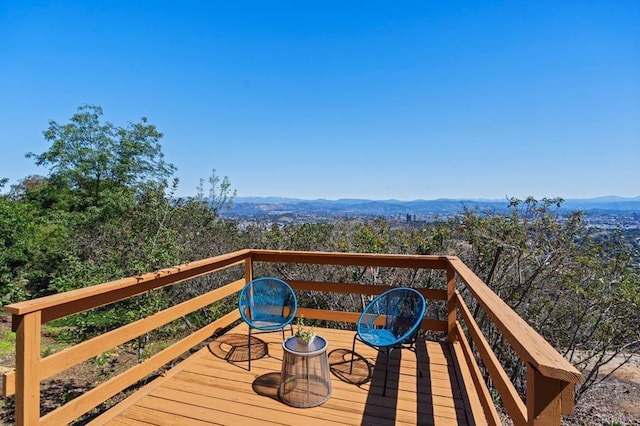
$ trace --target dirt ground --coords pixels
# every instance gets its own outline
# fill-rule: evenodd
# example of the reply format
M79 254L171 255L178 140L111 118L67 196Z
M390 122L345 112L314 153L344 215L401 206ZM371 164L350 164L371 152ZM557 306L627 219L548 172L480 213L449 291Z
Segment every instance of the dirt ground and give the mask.
M583 395L575 409L574 415L567 417L563 423L569 425L640 425L640 356L636 355L628 362L619 368L606 380L593 386ZM609 373L623 361L621 356L601 368L601 374Z
M576 407L574 415L565 417L562 425L640 425L640 356L634 356L631 361L617 370L607 380L592 387L582 398ZM96 383L96 378L103 379L118 373L126 366L136 362L136 355L130 351L122 350L103 357L98 361L87 362L72 368L46 381L41 388L42 412L47 412L92 388ZM0 403L0 425L13 425L13 398L1 398ZM14 355L0 356L0 373L14 366ZM44 332L42 340L42 347L57 347L58 343ZM10 330L10 317L0 314L0 330ZM620 360L616 359L602 369L602 373L606 373L615 367ZM123 395L115 399L122 399Z

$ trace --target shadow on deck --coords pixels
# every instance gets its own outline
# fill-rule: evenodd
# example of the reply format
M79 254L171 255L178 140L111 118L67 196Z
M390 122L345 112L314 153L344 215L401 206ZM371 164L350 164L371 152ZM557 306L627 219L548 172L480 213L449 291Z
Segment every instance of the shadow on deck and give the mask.
M456 355L456 344L419 340L417 356L409 351L393 351L391 360L386 398L382 396L385 363L384 355L363 344L357 344L353 372L349 373L353 332L330 329L317 328L316 332L328 340L327 354L331 371L332 395L326 403L312 408L294 408L283 403L278 396L283 353L281 333L258 334L252 341L252 369L247 371L247 325L241 324L215 340L161 377L140 390L96 419L90 424L131 425L167 425L244 424L337 425L342 424L375 425L419 424L424 425L470 424L485 423L476 390L471 382L464 358ZM422 372L422 377L417 371L418 364Z

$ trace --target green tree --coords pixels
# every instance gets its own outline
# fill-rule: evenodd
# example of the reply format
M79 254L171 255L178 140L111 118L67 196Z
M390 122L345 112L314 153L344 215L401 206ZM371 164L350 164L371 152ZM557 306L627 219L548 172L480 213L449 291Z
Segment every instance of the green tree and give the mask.
M68 243L71 231L69 226L70 220L68 213L57 211L43 211L27 200L14 198L10 195L0 195L0 284L1 304L23 300L29 297L47 294L48 281L55 275L60 259L64 257L69 247Z
M101 106L85 105L78 108L78 112L72 116L69 123L63 125L51 120L48 128L44 133L45 139L51 143L50 149L40 154L28 153L27 158L34 158L37 165L49 168L48 180L55 189L54 193L57 197L52 199L49 191L44 206L56 206L73 211L85 211L91 208L98 209L102 212L118 213L131 206L131 197L162 186L175 170L173 165L165 162L159 141L163 135L143 117L139 123L130 123L125 127L120 127L108 122L100 122L103 112Z
M123 128L101 120L103 110L97 106L86 105L80 107L67 124L61 124L51 121L43 136L52 144L48 150L40 154L27 153L27 157L35 159L35 164L50 168L47 176L29 176L13 187L0 201L0 283L5 302L38 296L79 286L64 279L85 263L88 270L94 268L111 271L114 279L120 273L136 269L136 273L161 265L172 264L176 258L172 234L165 221L156 219L172 209L166 196L167 179L175 170L174 166L165 162L159 142L162 134L144 118L138 123L130 123ZM130 240L123 239L119 242L124 245L132 239L145 242L144 248L118 267L114 267L114 257L92 257L91 244L82 244L93 239L109 227L121 234L127 234L126 219L135 215L136 209L141 210L153 218L148 227L139 226L130 232ZM81 285L87 285L93 281L80 280ZM64 269L71 264L74 268Z

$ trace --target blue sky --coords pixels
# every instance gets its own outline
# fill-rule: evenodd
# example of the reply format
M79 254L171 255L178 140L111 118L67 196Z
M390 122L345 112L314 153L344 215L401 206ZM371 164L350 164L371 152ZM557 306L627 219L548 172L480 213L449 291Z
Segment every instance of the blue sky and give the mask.
M200 178L207 180L213 170L229 179L239 196L275 196L336 199L342 198L401 199L541 197L583 198L610 195L639 196L640 186L640 1L593 1L469 2L227 1L31 1L3 0L0 4L0 172L12 184L30 174L48 174L23 154L43 152L49 147L42 134L51 119L64 124L82 104L102 105L105 120L123 126L145 116L165 134L161 142L167 160L178 166L179 195L194 195Z

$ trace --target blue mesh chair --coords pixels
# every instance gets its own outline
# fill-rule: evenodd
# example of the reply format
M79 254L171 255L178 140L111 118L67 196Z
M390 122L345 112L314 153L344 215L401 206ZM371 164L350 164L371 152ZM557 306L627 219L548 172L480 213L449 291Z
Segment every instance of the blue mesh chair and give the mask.
M357 331L353 341L350 374L352 370L356 339L380 351L384 351L386 358L386 365L383 396L387 395L386 390L391 350L398 348L407 348L416 352L415 344L418 331L426 310L426 302L422 294L412 288L395 288L382 293L370 302L360 316L357 323Z
M297 310L297 301L293 289L284 281L278 278L266 277L253 280L245 285L240 294L238 304L241 317L249 325L248 344L248 369L251 369L251 335L253 329L268 332L282 330L284 340L284 328L289 324L293 335L293 329L291 325Z

